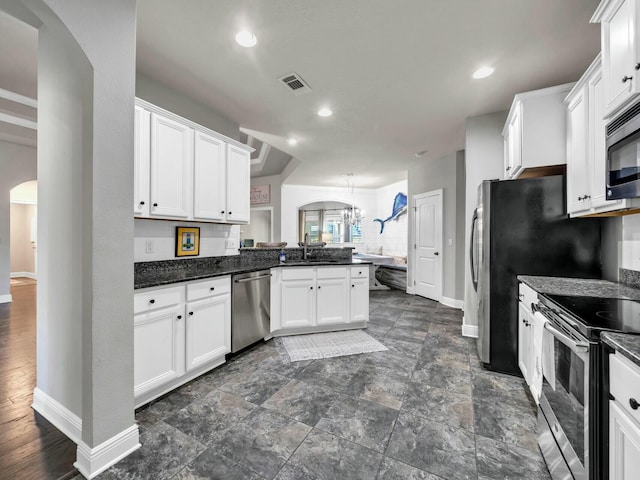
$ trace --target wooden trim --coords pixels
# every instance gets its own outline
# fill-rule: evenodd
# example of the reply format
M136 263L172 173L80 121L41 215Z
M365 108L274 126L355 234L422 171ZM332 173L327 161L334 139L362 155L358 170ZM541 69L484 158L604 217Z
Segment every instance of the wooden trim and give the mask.
M22 104L37 109L38 105L37 104L37 100L5 89L0 88L0 97L13 102Z
M32 408L43 416L76 444L81 443L82 431L82 419L67 408L37 387L34 390Z
M517 179L533 178L540 177L556 175L566 175L566 164L556 165L546 166L527 168L521 171L523 172L517 176Z
M10 274L10 278L18 278L22 277L26 278L37 279L37 277L36 273L30 272L11 272Z
M16 115L0 112L0 122L4 122L18 126L28 128L33 130L37 130L37 122Z

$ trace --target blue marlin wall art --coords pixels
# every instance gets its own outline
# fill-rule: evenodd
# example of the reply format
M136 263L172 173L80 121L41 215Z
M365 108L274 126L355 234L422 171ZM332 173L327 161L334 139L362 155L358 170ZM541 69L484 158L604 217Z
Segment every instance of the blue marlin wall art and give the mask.
M382 234L386 223L391 220L396 220L401 214L406 213L407 209L407 197L404 193L399 193L394 197L393 209L392 214L387 218L383 220L378 218L376 218L372 221L380 223L380 234Z

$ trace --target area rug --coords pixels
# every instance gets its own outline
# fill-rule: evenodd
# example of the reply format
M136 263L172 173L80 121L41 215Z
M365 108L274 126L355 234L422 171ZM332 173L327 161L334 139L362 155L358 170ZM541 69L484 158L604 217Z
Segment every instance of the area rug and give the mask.
M280 350L288 356L291 362L306 360L319 359L389 350L385 346L362 330L350 330L346 331L287 336L278 338L275 344L281 346Z

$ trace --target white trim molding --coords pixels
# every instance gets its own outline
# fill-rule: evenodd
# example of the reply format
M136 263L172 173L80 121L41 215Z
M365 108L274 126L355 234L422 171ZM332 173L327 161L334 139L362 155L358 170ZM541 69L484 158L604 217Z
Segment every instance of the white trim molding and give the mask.
M11 303L12 301L12 296L11 294L8 294L4 295L0 295L0 304L7 303Z
M138 426L135 424L95 447L91 448L83 442L79 442L77 450L77 460L73 466L84 476L88 479L92 479L139 448L140 448Z
M82 421L80 417L72 412L67 408L37 387L34 390L32 408L38 412L75 443L77 444L81 441L82 425Z
M17 93L15 92L0 88L0 97L13 102L22 104L37 109L37 100Z
M10 274L10 278L18 278L22 277L34 279L38 279L35 273L31 272L11 272Z
M478 338L478 326L462 324L462 335L465 337Z
M440 303L444 304L443 305L458 309L463 309L464 302L461 300L459 300L443 296L442 297Z

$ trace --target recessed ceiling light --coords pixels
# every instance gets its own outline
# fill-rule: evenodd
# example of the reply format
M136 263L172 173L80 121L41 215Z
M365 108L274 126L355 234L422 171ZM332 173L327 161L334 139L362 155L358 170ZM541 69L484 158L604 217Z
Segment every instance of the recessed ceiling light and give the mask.
M294 138L289 138L287 141L287 143L291 146L295 146L298 142L298 140Z
M485 78L489 76L494 72L494 68L486 66L480 68L474 72L472 76L473 76L474 79L480 79Z
M243 30L237 33L235 37L236 42L240 45L247 48L255 46L257 43L257 38L252 32Z
M332 115L334 113L328 108L324 107L319 110L318 110L317 114L322 117L328 117Z

